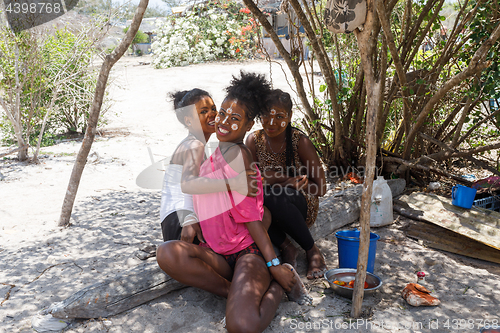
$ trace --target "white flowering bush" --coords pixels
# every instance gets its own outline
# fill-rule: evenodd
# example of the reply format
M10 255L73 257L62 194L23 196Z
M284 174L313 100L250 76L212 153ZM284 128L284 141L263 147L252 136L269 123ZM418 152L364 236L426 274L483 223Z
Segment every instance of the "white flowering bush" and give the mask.
M182 17L170 17L167 21L157 22L156 38L152 45L153 59L153 65L157 68L165 68L221 59L237 59L248 58L253 51L255 46L254 37L256 25L253 19L249 15L250 11L245 8L235 10L235 5L215 6L211 3L210 7L206 6L198 7L186 16Z

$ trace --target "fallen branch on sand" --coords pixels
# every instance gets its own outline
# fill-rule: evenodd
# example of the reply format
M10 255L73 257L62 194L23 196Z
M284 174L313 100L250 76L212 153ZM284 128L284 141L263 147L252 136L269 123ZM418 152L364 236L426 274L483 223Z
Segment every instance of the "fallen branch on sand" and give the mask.
M2 306L4 302L8 300L10 297L11 290L16 287L15 285L7 283L0 283L1 284L7 286L9 286L10 287L1 303L0 302L0 306Z
M0 158L2 158L9 155L19 151L27 148L29 146L25 145L20 147L19 147L12 150L8 152L0 154Z
M186 286L172 279L160 269L155 260L149 260L143 264L109 279L85 288L77 292L64 301L53 304L44 312L52 314L53 317L62 319L81 318L91 318L108 317L130 309L168 293ZM360 198L362 190L362 185L357 186L340 192L328 198L321 203L316 223L310 228L312 236L316 240L320 239L340 228L358 219L360 214ZM387 181L394 197L401 194L405 187L405 181L401 179Z

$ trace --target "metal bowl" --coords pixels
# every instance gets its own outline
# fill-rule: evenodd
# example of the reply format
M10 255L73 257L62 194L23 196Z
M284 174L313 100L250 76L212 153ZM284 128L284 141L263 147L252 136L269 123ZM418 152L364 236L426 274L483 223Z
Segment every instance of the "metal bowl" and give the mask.
M479 331L482 333L496 333L500 332L500 326L495 326L495 328L488 328L484 327Z
M324 275L325 279L329 282L331 287L335 292L341 296L346 297L352 299L353 292L353 288L344 287L333 283L335 280L342 281L347 283L355 279L356 271L358 270L351 268L340 268L336 269L331 269L327 271ZM366 280L369 288L364 289L364 295L370 295L374 293L382 284L382 280L377 276L371 273L367 272L366 275Z

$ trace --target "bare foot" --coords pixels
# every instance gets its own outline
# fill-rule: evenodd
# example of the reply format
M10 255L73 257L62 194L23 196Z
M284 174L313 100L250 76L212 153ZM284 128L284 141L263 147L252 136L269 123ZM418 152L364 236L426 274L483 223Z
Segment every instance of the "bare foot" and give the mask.
M307 278L311 280L323 277L324 274L327 269L323 256L318 248L316 244L308 251L306 251L308 263L308 267Z
M282 264L291 269L295 276L296 283L295 283L290 292L287 292L288 299L301 305L307 304L311 306L313 298L309 295L296 270L293 266L287 263Z
M297 266L297 262L296 260L298 253L297 254L297 249L295 247L287 237L284 242L279 247L281 251L282 260L284 263L288 263L295 267Z

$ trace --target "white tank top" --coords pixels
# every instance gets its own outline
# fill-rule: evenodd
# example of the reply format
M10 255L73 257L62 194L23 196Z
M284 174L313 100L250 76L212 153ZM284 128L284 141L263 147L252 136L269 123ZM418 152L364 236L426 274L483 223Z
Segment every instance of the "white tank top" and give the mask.
M183 193L181 187L181 179L183 166L176 164L170 164L166 166L163 182L161 200L160 215L161 221L171 213L180 210L189 210L194 212L192 195Z

